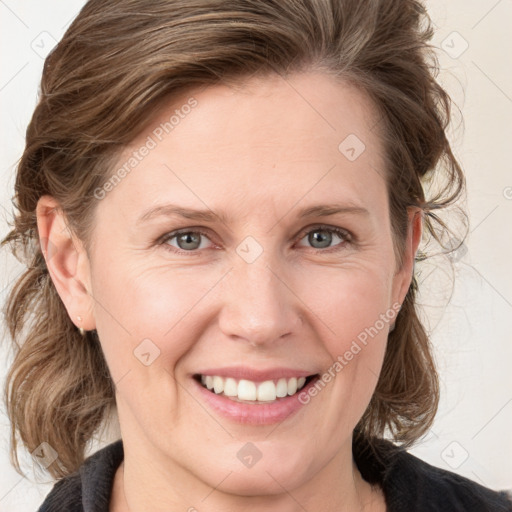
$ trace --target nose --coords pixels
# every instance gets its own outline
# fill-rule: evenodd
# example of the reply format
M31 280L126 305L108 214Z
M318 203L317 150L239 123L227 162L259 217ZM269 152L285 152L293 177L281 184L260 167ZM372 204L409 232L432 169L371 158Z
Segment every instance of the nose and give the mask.
M236 262L225 283L223 294L223 305L220 315L219 323L221 331L229 338L243 340L254 346L262 346L274 343L288 335L297 334L302 324L302 318L300 312L300 301L293 291L280 265L275 260L271 262L264 256L265 252L254 262L248 263L242 260Z

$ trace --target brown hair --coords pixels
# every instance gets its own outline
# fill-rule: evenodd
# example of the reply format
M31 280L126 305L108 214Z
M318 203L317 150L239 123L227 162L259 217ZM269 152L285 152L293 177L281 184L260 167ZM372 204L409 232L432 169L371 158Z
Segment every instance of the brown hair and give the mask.
M424 224L430 239L441 240L449 230L435 212L454 203L464 190L464 176L452 153L445 132L450 119L450 98L436 80L437 60L429 44L433 31L423 4L414 0L159 0L89 0L46 60L42 78L40 99L26 133L26 146L17 170L14 225L2 244L11 243L14 254L29 267L12 288L6 304L6 317L15 350L15 358L7 378L6 399L12 426L12 458L17 468L17 435L30 452L44 441L56 449L60 458L47 469L53 477L65 476L81 465L87 445L114 404L114 390L96 333L91 330L84 340L72 323L51 280L39 243L35 212L38 199L47 193L57 199L71 228L88 249L97 201L92 192L105 183L120 152L140 131L159 103L193 87L270 73L288 74L312 69L321 70L357 85L371 97L381 118L379 129L385 145L391 221L398 264L403 250L407 226L407 207L420 206L426 214ZM384 437L387 428L395 440L407 448L431 426L439 399L438 379L428 337L417 314L415 277L389 337L383 368L373 397L355 432L366 439ZM425 198L422 183L443 182L434 197Z

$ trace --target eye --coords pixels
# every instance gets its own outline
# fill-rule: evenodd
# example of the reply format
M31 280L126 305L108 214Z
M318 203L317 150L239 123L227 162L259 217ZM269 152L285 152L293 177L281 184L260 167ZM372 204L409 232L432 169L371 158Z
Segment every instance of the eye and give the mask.
M301 240L307 237L307 242L310 243L313 248L319 250L326 249L332 249L338 246L343 247L352 240L352 238L349 232L341 228L325 226L316 226L301 234ZM336 242L336 238L340 241L332 246L333 241Z
M161 241L165 248L172 251L173 249L164 246L169 245L179 251L177 252L192 252L205 248L202 242L204 238L208 239L207 234L202 231L194 230L185 230L177 232L172 232L164 236ZM175 240L176 246L170 242Z
M302 240L307 237L307 241L311 244L312 248L321 252L330 252L323 249L340 249L352 241L352 235L347 231L341 228L320 225L303 232L298 240ZM207 247L208 234L203 231L195 229L188 229L179 231L171 232L160 238L160 243L165 249L173 252L194 254Z

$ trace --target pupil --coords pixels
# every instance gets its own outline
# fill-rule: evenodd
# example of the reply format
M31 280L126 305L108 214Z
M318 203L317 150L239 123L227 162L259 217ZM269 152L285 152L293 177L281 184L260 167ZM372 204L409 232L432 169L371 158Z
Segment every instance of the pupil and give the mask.
M320 247L324 248L325 247L329 247L330 243L331 243L332 235L325 231L320 230L313 232L310 236L310 242L318 242L320 243ZM321 234L324 233L324 235Z
M200 235L198 234L193 233L189 232L191 233L185 233L181 234L178 238L178 245L183 249L196 249L200 244ZM188 246L182 247L182 243L187 244L193 243L192 244L193 247Z

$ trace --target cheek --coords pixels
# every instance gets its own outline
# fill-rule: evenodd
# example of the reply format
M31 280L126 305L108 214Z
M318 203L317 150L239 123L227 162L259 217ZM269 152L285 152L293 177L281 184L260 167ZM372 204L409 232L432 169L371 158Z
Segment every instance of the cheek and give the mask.
M324 382L317 387L327 386L331 389L332 411L338 411L336 421L346 421L348 426L353 426L363 413L372 395L378 380L386 348L389 327L397 313L390 302L392 283L392 276L377 265L373 266L368 265L363 268L353 268L327 272L310 273L310 283L314 282L316 287L304 287L301 296L306 304L318 315L317 332L321 332L323 348L329 354L322 376ZM338 404L345 404L342 410Z
M302 284L299 294L305 304L317 317L323 326L322 332L326 333L325 339L328 344L329 351L332 356L336 356L349 347L351 340L356 339L364 340L368 328L374 333L373 327L377 324L377 331L387 331L389 321L382 323L381 316L394 314L391 307L392 285L392 276L377 265L363 265L347 268L326 270L321 268L307 272L308 280Z
M207 317L201 304L222 276L218 271L200 273L197 269L172 269L168 267L147 269L118 265L114 268L106 266L97 269L93 276L92 282L95 300L95 315L98 333L102 342L104 352L114 377L122 376L129 369L138 369L141 363L135 358L142 351L150 354L150 358L159 357L154 361L170 370L178 359L188 350L199 337L202 329L202 323ZM198 318L198 311L202 312Z

